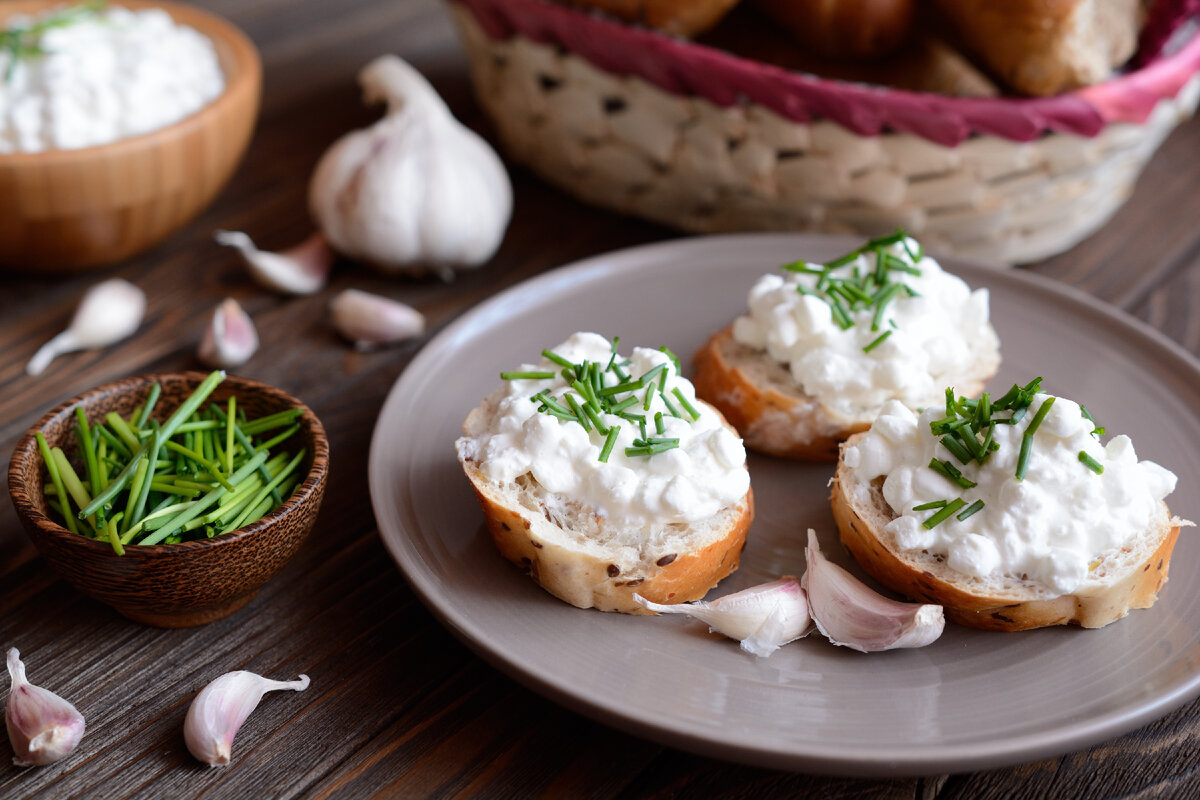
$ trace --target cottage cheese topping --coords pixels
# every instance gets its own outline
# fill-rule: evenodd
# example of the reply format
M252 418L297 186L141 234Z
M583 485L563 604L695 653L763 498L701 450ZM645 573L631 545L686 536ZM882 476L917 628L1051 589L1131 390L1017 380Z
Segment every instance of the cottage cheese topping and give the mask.
M1058 397L1034 434L1028 468L1022 481L1015 477L1022 438L1035 413L1050 395L1036 394L1026 416L1015 425L996 425L993 439L999 446L984 463L959 464L930 431L930 422L943 416L943 408L928 409L919 417L898 401L889 402L864 437L844 452L845 463L865 482L884 474L883 495L898 517L886 526L902 548L943 555L950 567L976 578L1024 577L1061 594L1072 593L1087 576L1092 563L1164 517L1163 499L1175 488L1176 476L1152 461L1139 461L1129 438L1120 434L1102 445L1077 403ZM960 497L969 504L982 499L983 509L961 521L953 515L929 530L923 524L936 510L913 511L914 506ZM931 459L948 460L978 486L963 489L928 467ZM1103 474L1096 474L1079 460L1081 450L1103 467Z
M653 392L650 410L644 409L645 388L631 393L639 399L626 413L647 418L649 437L678 438L680 446L651 456L627 456L624 450L644 435L637 421L609 413L599 415L605 427L616 427L620 433L606 463L598 460L606 438L592 426L589 432L582 425L540 412L530 397L544 390L565 405L568 391L559 366L545 359L538 365L526 365L521 369L555 371L555 379L509 380L489 399L499 406L485 428L466 431L467 437L458 441L459 452L479 462L481 470L491 481L510 482L528 473L549 491L568 496L595 508L598 514L620 525L650 522L693 522L709 517L745 496L750 484L742 443L707 405L696 400L692 383L678 375L670 357L662 351L637 347L623 368L633 380L662 364L667 365L666 393L681 416L675 417L659 392ZM592 361L607 365L612 353L610 341L594 333L577 333L552 351L574 363ZM673 393L677 388L700 415L694 422ZM662 413L664 429L659 435L653 421L657 411ZM604 386L616 386L620 380L611 373L604 375Z
M20 58L10 65L8 53L0 52L0 153L85 148L156 130L188 116L215 99L224 90L224 79L211 41L193 29L175 24L167 13L158 9L134 11L117 6L97 13L83 15L66 26L50 28L41 34L39 44L45 55ZM35 18L9 18L7 29L27 27ZM45 16L62 12L62 7L48 11Z
M749 314L736 320L732 332L737 342L762 351L787 367L805 393L845 416L869 420L891 398L917 409L940 401L942 388L977 372L971 368L982 360L993 363L998 359L998 341L989 323L987 289L970 290L964 281L943 271L935 259L920 255L918 244L910 238L882 248L893 258L920 271L918 275L890 269L889 279L913 290L899 292L876 319L876 304L855 309L848 301L840 300L853 324L845 328L836 320L833 306L824 298L802 292L818 290L819 275L793 272L763 275L749 293ZM876 269L876 255L870 250L831 273L840 277L872 274ZM879 336L890 331L886 339L864 353Z

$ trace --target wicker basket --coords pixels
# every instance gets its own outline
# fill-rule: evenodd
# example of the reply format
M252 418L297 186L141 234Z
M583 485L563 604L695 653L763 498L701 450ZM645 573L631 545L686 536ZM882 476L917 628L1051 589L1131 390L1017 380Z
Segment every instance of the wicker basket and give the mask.
M1040 99L986 99L941 97L826 80L790 72L539 0L450 0L470 60L474 87L510 157L586 202L694 232L797 230L875 235L903 227L938 250L1019 264L1065 251L1103 224L1123 204L1147 160L1170 131L1194 112L1200 92L1200 35L1174 53L1106 84L1059 97Z

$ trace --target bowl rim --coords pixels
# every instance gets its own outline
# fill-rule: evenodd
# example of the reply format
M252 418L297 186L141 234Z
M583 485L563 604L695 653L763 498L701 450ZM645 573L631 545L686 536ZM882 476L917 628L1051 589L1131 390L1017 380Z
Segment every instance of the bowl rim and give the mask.
M225 80L224 88L216 98L182 118L160 128L88 147L67 149L52 148L36 152L18 151L0 154L0 167L11 168L34 165L38 167L128 155L127 151L138 152L154 139L172 139L189 135L197 127L203 126L211 115L227 113L239 104L242 95L252 92L256 99L253 104L257 110L262 84L262 63L257 48L247 34L227 19L206 9L172 0L115 0L109 7L122 7L132 10L160 9L166 11L176 23L191 27L213 42ZM62 5L63 0L19 0L0 3L0 28L14 15L32 13Z
M198 384L209 372L188 370L181 372L154 373L130 376L102 384L60 403L41 417L20 439L14 449L10 462L8 480L10 497L19 517L35 526L41 535L67 540L74 546L119 559L160 557L210 549L242 541L270 527L313 498L327 478L329 466L329 443L323 424L307 405L282 389L254 379L228 374L218 387L236 385L234 390L265 394L290 406L302 409L302 427L312 438L311 462L303 480L284 502L254 523L211 538L167 544L126 546L124 556L117 555L109 543L71 532L39 509L35 502L20 495L42 490L40 486L30 487L19 480L19 466L39 457L34 434L43 430L50 421L99 395L118 390L125 384L148 386L166 379L175 380L182 379Z
M618 79L632 75L669 94L706 99L720 108L749 104L765 107L788 121L805 124L825 118L864 138L891 132L907 133L942 146L955 147L973 136L990 136L1018 143L1031 142L1050 132L1092 137L1114 123L1145 123L1160 100L1176 96L1200 69L1200 33L1195 33L1177 50L1098 84L1051 97L957 97L840 80L794 71L574 7L544 0L445 0L469 12L489 40L504 41L520 36L534 43L553 46ZM469 50L472 38L462 37Z

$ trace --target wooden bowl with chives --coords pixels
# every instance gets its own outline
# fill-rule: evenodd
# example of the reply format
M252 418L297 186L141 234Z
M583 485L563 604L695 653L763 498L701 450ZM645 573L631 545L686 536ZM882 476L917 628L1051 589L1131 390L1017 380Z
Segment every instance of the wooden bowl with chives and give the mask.
M50 566L76 588L138 622L161 627L190 627L221 619L242 607L295 553L314 525L324 493L329 461L328 443L323 427L311 410L289 394L257 381L214 373L184 373L133 377L106 384L63 403L45 415L17 444L9 465L9 488L15 509L27 533ZM64 494L73 513L69 520L60 513ZM97 512L78 517L92 501ZM47 469L46 452L56 469Z

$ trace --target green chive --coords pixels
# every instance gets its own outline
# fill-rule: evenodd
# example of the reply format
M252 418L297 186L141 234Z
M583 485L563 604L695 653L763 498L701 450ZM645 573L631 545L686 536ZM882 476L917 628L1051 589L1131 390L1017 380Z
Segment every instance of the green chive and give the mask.
M553 379L556 373L550 371L509 371L500 373L501 380L536 380Z
M73 533L79 533L78 528L74 515L70 513L70 508L67 499L67 493L55 460L42 432L36 432L35 439L50 478L60 500L63 505L64 519L67 528Z
M691 417L694 422L700 419L700 413L692 403L688 400L679 387L675 387L672 392L686 411Z
M889 330L879 336L862 348L864 353L869 353L889 338L893 331Z
M914 506L911 510L916 511L931 510L945 507L949 502L945 500L937 500Z
M619 435L619 429L615 426L608 431L604 445L601 450L598 461L607 462L610 455L615 445Z
M985 504L983 500L977 499L965 509L963 511L956 515L956 519L961 521L965 520L979 511L983 509Z
M932 529L955 513L967 503L960 498L954 498L938 511L925 520L922 524L927 529Z
M1103 473L1104 469L1103 465L1084 451L1080 451L1078 455L1078 459L1082 463L1090 470L1098 475Z

